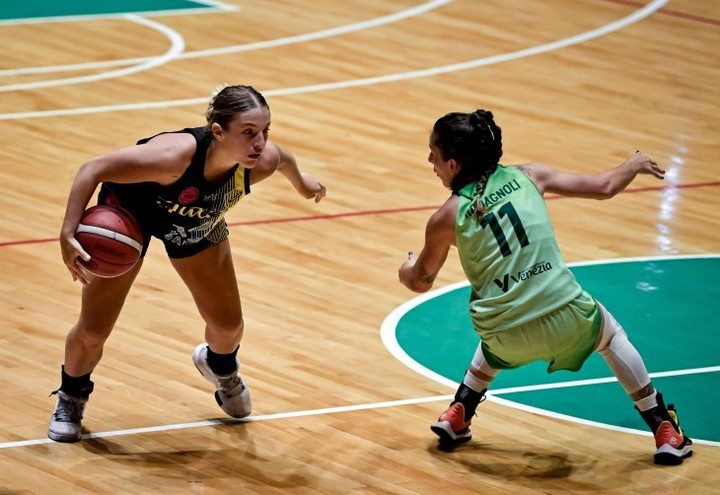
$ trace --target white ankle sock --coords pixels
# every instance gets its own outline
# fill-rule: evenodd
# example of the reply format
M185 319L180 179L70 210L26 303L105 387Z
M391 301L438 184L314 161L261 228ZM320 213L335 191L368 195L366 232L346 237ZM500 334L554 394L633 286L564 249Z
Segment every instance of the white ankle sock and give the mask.
M467 371L465 376L463 382L466 385L474 391L479 393L488 388L489 382L480 379L474 375L469 371Z
M657 398L657 391L655 391L650 395L634 402L635 404L640 411L646 411L658 405Z

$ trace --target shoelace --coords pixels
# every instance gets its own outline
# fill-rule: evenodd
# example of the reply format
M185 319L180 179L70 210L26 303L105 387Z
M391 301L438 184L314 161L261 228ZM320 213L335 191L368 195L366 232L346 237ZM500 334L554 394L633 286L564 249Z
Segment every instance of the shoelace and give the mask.
M79 402L60 398L57 408L53 415L56 420L60 422L64 422L77 423L81 421L82 417L82 407Z
M219 378L220 387L220 391L225 395L230 398L238 395L242 392L244 388L244 384L240 378L236 373L226 378Z
M673 420L675 429L678 434L684 437L684 432L680 425L679 419L677 413L677 412L673 404L669 404L667 409L669 414L672 419Z

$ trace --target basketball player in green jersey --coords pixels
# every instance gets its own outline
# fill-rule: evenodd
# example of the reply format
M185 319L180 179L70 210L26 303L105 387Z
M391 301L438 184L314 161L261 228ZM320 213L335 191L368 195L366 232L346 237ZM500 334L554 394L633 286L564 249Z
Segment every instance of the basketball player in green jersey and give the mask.
M499 164L502 153L502 134L489 111L477 110L471 113L450 113L437 120L430 135L428 159L444 186L452 190L452 195L430 218L426 226L425 245L417 258L411 253L399 270L399 280L414 292L428 292L447 258L451 246L457 246L462 266L472 288L469 306L472 322L481 339L465 377L450 406L431 427L445 445L471 440L471 419L498 370L516 368L537 360L547 361L549 373L559 370L577 371L594 350L600 353L654 434L656 445L655 462L659 464L679 464L692 454L692 441L682 433L674 406L665 406L662 396L654 388L642 359L623 329L608 311L580 286L564 263L543 198L545 192L584 198L608 199L625 189L638 174L648 174L663 180L665 172L651 159L637 152L615 168L594 176L565 173L543 165L504 166Z

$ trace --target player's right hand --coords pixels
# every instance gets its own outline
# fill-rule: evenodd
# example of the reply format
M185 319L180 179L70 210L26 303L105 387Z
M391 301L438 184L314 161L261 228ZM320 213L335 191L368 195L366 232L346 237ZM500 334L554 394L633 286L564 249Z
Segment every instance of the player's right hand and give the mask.
M79 259L89 261L91 257L81 246L74 236L65 237L61 235L60 240L61 252L63 260L74 281L79 281L84 285L89 284L91 280L87 271L85 271L79 261Z

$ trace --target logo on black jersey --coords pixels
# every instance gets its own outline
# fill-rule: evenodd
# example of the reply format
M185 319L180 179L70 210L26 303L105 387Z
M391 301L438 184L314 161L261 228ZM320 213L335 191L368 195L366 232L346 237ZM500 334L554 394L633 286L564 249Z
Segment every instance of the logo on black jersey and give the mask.
M182 191L178 197L178 202L183 205L191 204L197 200L199 196L199 190L194 187L188 187Z

